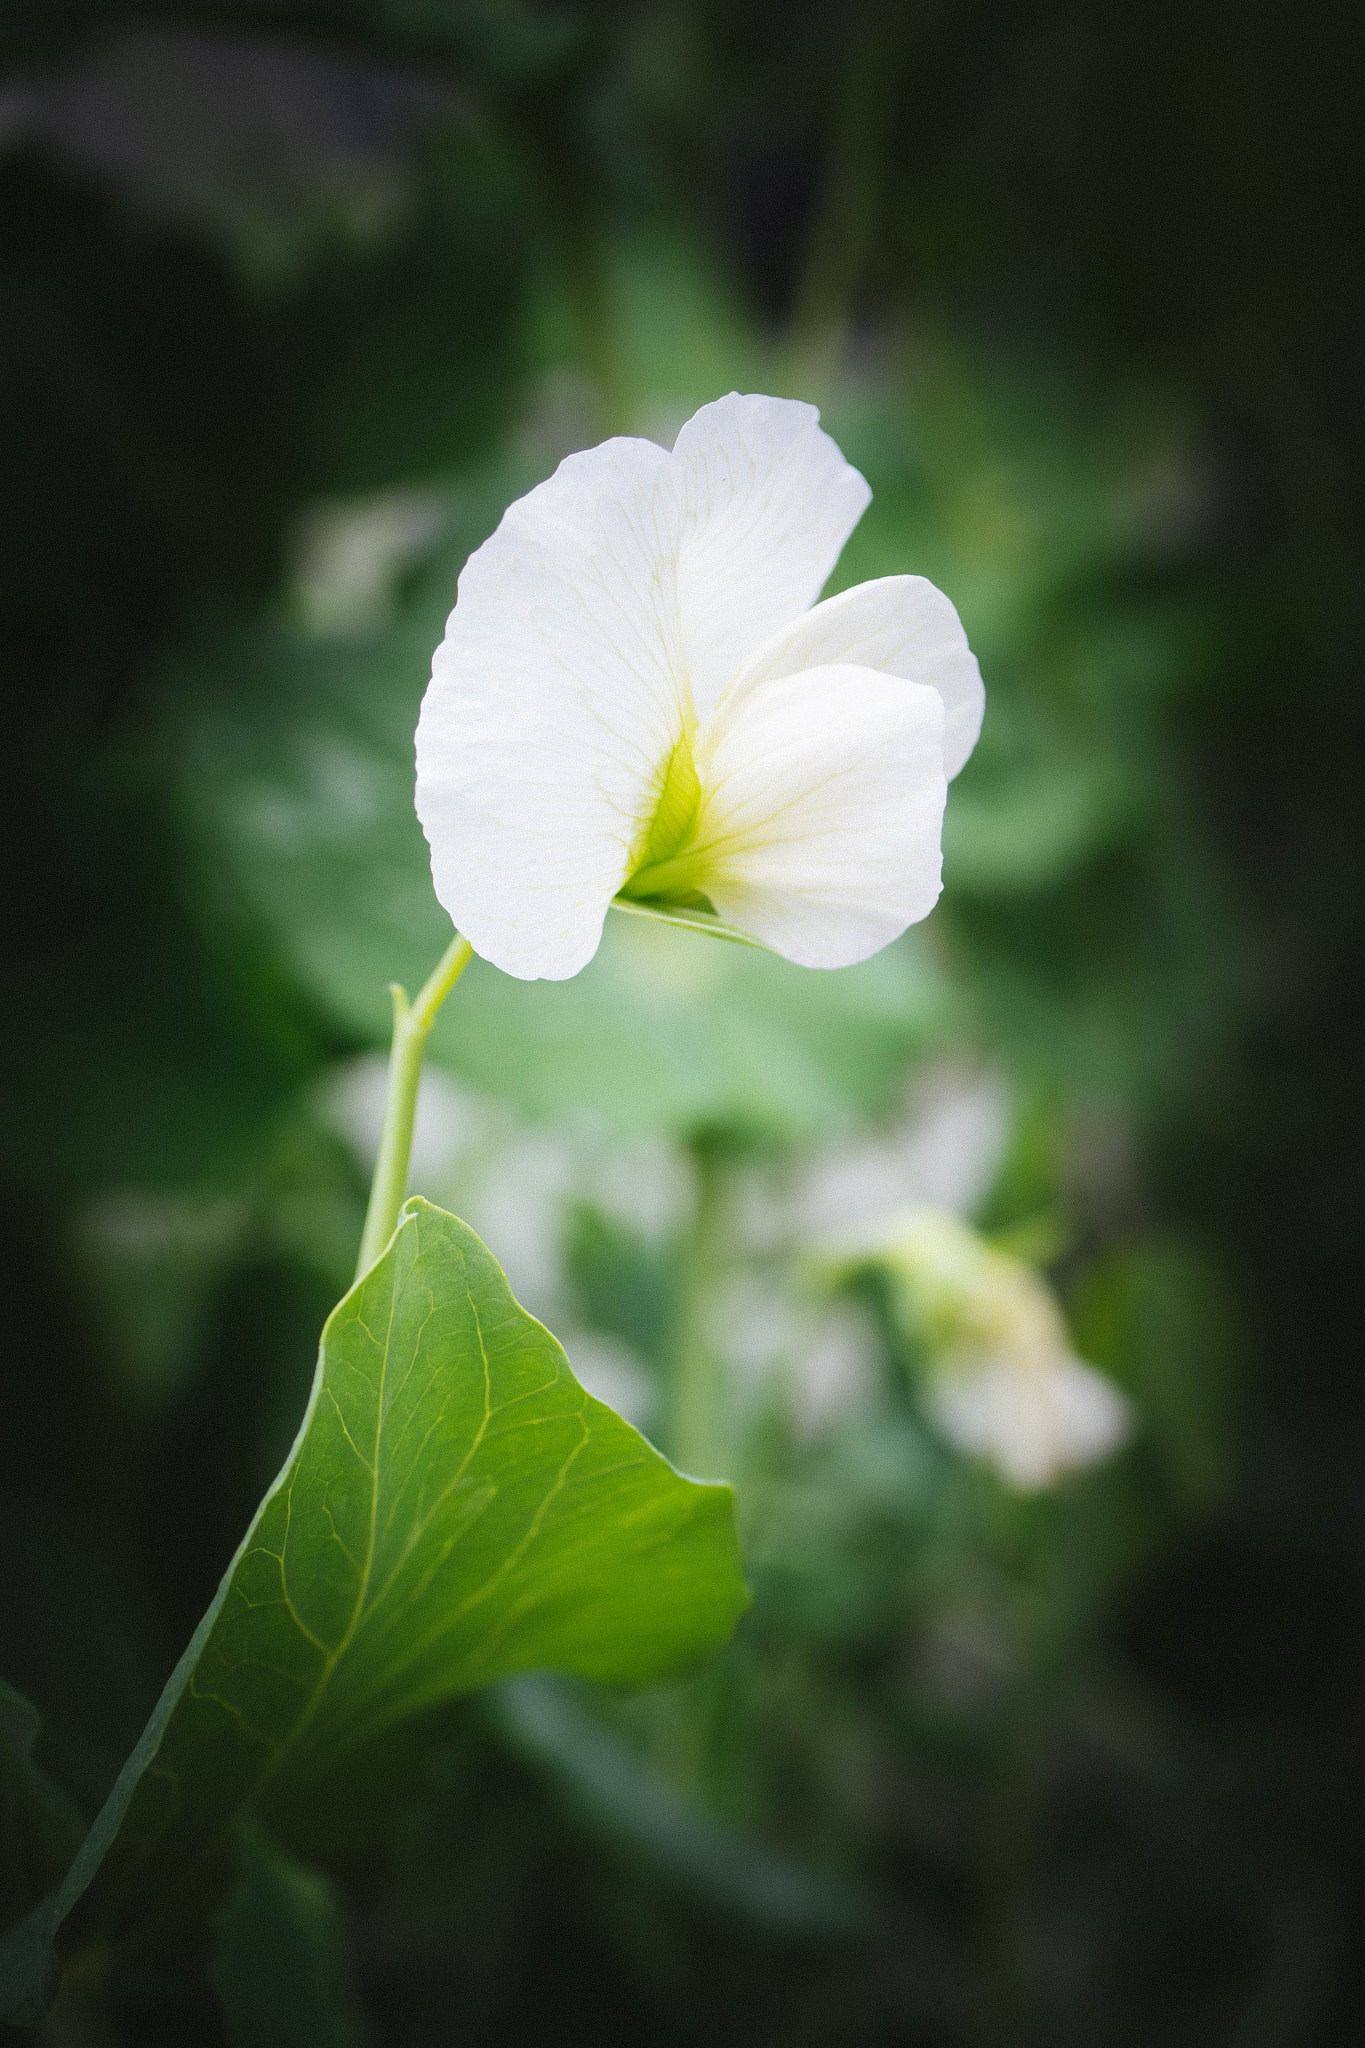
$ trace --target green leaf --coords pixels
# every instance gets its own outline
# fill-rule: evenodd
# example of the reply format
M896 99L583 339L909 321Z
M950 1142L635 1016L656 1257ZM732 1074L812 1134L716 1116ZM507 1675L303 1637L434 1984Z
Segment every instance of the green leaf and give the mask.
M300 1865L252 1831L245 1831L239 1844L236 1881L216 1919L217 1946L211 1975L224 2009L229 2048L278 2048L285 2043L308 2043L310 2048L364 2048L371 2032L352 1986L349 1938L335 1889L323 1874Z
M493 1256L459 1220L418 1199L409 1202L388 1250L329 1317L301 1434L48 1914L49 1937L63 1924L62 1951L93 1943L118 1954L158 1912L218 1883L237 1823L339 1795L339 1766L384 1729L515 1671L548 1666L616 1685L656 1681L723 1644L746 1604L729 1488L684 1479L626 1423L580 1388L557 1341L516 1303ZM35 1993L0 1947L0 1975L14 2003Z

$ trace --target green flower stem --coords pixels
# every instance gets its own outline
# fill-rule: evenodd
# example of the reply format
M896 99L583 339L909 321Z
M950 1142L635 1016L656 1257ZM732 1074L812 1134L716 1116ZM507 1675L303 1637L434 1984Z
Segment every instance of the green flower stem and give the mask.
M715 1295L715 1276L723 1256L724 1214L724 1142L709 1134L698 1137L691 1146L696 1173L696 1205L675 1269L666 1359L668 1412L667 1450L674 1465L690 1477L715 1479L726 1476L727 1388L724 1361L712 1340L708 1314Z
M358 1258L357 1280L377 1261L393 1235L407 1188L416 1103L427 1038L438 1010L473 956L469 942L457 934L414 1002L410 1002L402 986L390 985L394 1018L384 1122Z

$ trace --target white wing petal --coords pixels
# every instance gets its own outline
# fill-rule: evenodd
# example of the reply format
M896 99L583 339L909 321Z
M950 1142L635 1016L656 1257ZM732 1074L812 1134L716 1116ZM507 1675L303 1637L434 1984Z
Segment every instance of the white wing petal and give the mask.
M926 1406L940 1429L959 1449L988 1460L1006 1481L1022 1491L1052 1486L1068 1474L1105 1459L1128 1436L1133 1418L1128 1402L1110 1382L1079 1360L1065 1354L1043 1360L1000 1353L940 1373L925 1391Z
M478 953L517 978L566 978L593 957L609 901L626 877L631 847L654 802L657 774L683 729L686 693L675 591L680 505L670 456L650 442L619 439L563 462L554 477L511 507L496 532L467 562L421 712L417 735L417 810L431 848L435 894Z
M699 839L704 850L703 887L721 916L804 966L837 968L868 957L930 911L940 891L940 832L947 787L942 764L943 701L934 690L867 669L833 665L770 681L718 716L698 737L697 755L704 793Z
M674 452L686 513L679 569L679 598L691 681L698 715L705 719L741 666L770 636L813 604L871 496L868 485L819 426L815 407L769 397L732 395L703 407L679 433Z
M946 773L950 779L958 773L974 747L982 721L985 697L978 665L951 601L926 579L905 574L864 583L822 602L777 633L747 663L734 684L737 698L769 678L788 675L819 665L849 663L880 670L935 688L945 703L944 751Z

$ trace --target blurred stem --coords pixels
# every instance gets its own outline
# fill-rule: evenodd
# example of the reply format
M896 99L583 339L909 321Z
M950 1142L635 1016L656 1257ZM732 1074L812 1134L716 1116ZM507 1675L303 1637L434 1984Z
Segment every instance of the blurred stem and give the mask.
M597 392L606 437L626 432L629 425L629 414L618 333L612 309L610 286L603 251L589 231L567 236L563 259L570 295L581 329L589 373Z
M726 1427L726 1382L723 1361L711 1340L708 1314L721 1255L724 1200L723 1147L713 1136L696 1137L691 1148L696 1176L696 1199L690 1226L682 1244L674 1278L667 1352L668 1450L674 1465L694 1478L723 1478Z
M832 379L844 341L853 299L867 261L877 223L898 71L894 12L886 0L862 0L854 12L848 34L826 172L795 300L783 384L795 396L823 398Z
M413 1003L397 983L390 985L394 1019L384 1120L356 1271L357 1281L375 1263L393 1235L407 1188L416 1104L427 1038L438 1010L473 956L469 942L457 934Z
M583 114L583 92L591 88L580 74L566 100L562 76L551 89L534 88L514 98L509 108L510 125L529 171L546 241L577 327L584 363L598 399L603 437L626 432L630 413L620 325L615 311L604 218L603 169Z

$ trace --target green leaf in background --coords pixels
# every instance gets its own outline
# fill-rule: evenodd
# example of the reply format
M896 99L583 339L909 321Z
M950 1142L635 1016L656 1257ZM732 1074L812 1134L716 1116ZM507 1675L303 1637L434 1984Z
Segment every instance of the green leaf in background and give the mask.
M490 1701L493 1718L512 1748L544 1770L567 1808L593 1832L695 1897L717 1904L750 1924L812 1940L854 1938L875 1926L881 1903L870 1890L841 1874L796 1860L717 1820L579 1701L564 1683L550 1678L521 1676L496 1689Z
M1237 1337L1235 1315L1223 1276L1188 1245L1154 1238L1111 1250L1092 1264L1076 1291L1070 1314L1079 1346L1122 1385L1142 1412L1148 1450L1180 1510L1198 1515L1218 1506L1229 1485L1233 1452L1230 1418L1230 1375Z
M633 1429L579 1386L557 1341L516 1303L495 1260L465 1224L420 1200L410 1201L387 1252L328 1318L310 1403L296 1443L45 1920L49 1938L69 1916L61 1948L126 1947L158 1912L212 1891L239 1821L338 1786L337 1765L392 1725L515 1671L550 1666L610 1684L655 1681L715 1649L728 1637L745 1605L730 1489L682 1478ZM33 2003L38 1960L30 1924L21 1953L0 1947L0 2010Z
M12 1929L23 1944L23 1918L66 1873L85 1833L85 1824L69 1800L34 1761L33 1752L41 1724L37 1712L20 1694L0 1679L0 1929ZM39 1983L40 2003L56 1989L56 1967L49 1966L50 1973ZM39 1955L35 1957L41 1973L44 1959Z
M236 1882L216 1917L216 1949L212 1977L223 2007L229 2048L278 2048L281 2043L308 2044L308 2048L363 2048L372 2035L351 1983L351 1959L346 1926L334 1887L321 1873L303 1867L251 1831L244 1831L238 1846Z

